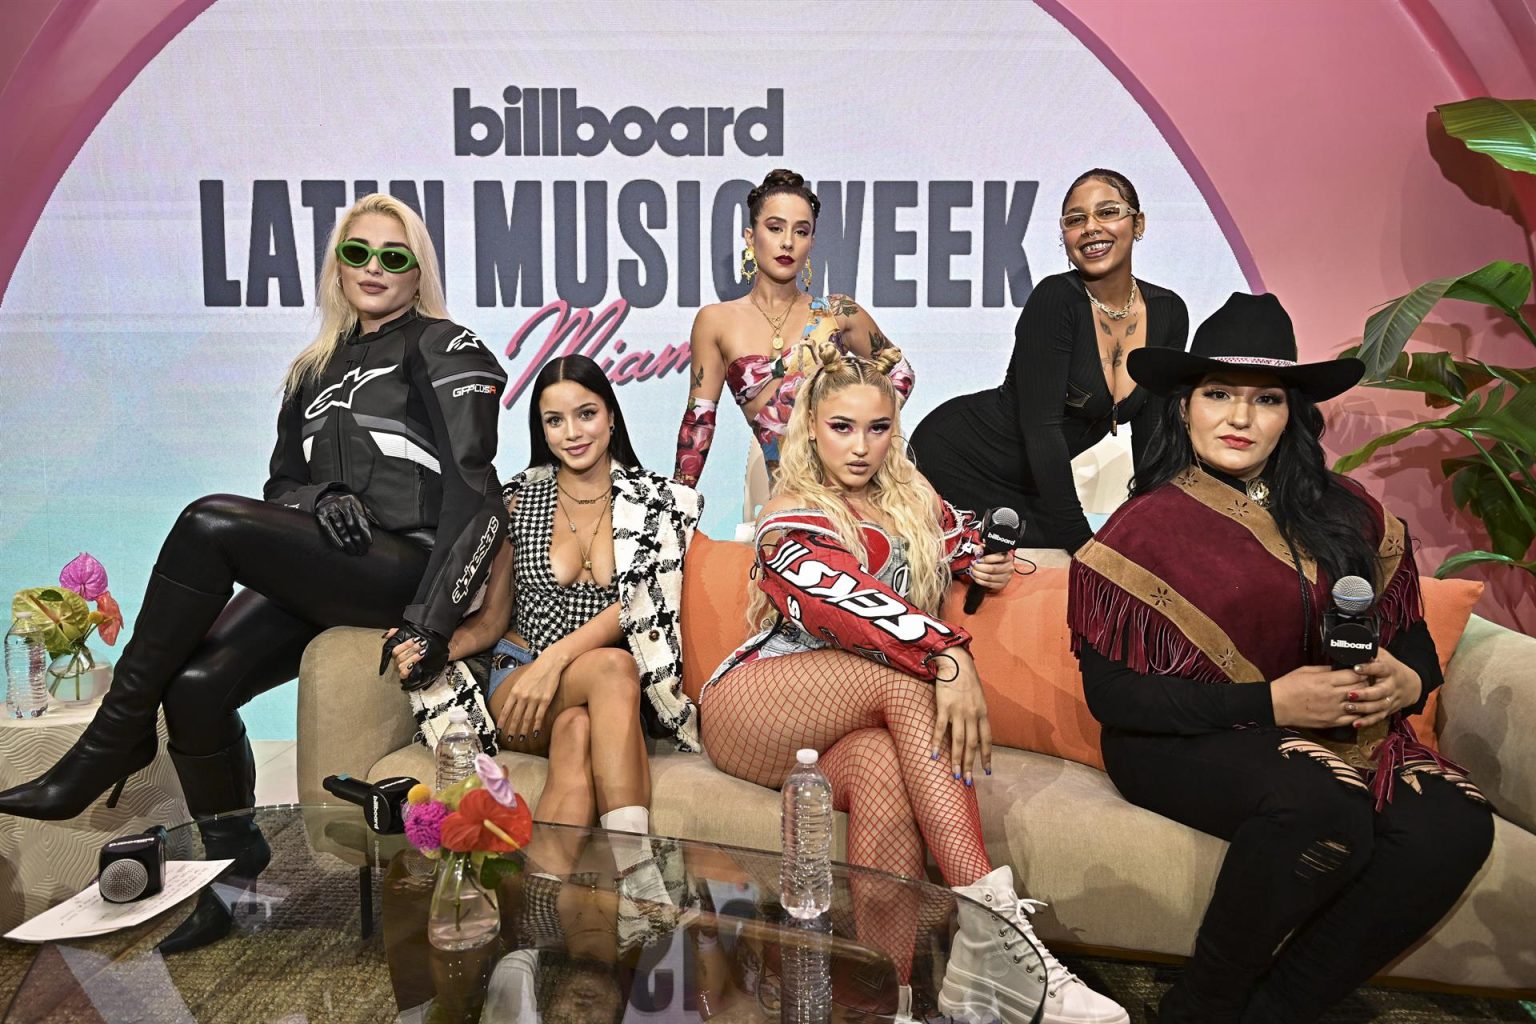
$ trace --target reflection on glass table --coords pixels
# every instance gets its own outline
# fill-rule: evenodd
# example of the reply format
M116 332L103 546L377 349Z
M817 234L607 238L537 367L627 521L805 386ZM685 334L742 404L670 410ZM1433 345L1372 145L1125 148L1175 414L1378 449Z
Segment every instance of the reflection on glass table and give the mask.
M966 1020L1026 1024L1043 993L1044 971L1037 951L1001 918L995 920L1012 991L1000 994L949 969L948 956L964 901L946 888L836 864L831 910L812 922L796 922L778 904L779 854L710 844L540 824L519 859L521 870L496 886L501 935L479 949L448 953L427 941L435 865L399 837L371 834L355 806L288 807L251 811L273 848L272 863L248 889L214 883L234 909L235 925L227 939L206 948L162 958L153 947L185 917L192 901L138 928L87 940L0 948L0 975L20 962L26 971L3 1020L25 1022L80 1020L427 1022L834 1021L945 1020L938 1001L967 1007ZM189 826L170 831L170 855L179 860L203 856L196 829ZM615 846L645 842L652 857L624 872L615 869Z

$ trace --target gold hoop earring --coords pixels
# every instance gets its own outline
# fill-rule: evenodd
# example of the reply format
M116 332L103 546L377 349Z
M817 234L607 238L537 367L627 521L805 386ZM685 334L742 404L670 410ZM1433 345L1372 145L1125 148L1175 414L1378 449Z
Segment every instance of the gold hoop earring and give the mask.
M806 291L809 292L811 288L813 277L813 270L809 258L802 270L801 277Z
M740 271L743 281L751 282L757 271L757 264L753 247L747 246L742 251Z

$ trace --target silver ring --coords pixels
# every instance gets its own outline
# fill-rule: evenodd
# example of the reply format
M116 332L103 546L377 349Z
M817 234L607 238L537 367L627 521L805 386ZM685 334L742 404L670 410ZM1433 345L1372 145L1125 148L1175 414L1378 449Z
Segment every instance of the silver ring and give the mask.
M1356 705L1353 703L1346 703L1345 708L1346 712L1352 714L1356 712Z

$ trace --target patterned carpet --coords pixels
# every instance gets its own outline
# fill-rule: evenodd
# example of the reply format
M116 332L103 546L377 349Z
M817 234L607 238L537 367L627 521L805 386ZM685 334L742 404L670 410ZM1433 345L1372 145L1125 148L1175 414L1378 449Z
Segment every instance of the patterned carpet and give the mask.
M366 942L359 937L358 860L348 852L362 849L362 837L338 832L336 822L314 818L309 824L323 834L311 835L303 818L293 817L264 824L274 851L273 866L262 878L260 893L279 908L267 924L259 914L241 924L241 936L196 953L162 959L152 948L181 921L185 911L174 911L138 930L46 948L0 942L0 1007L4 1020L41 1024L77 1024L125 1021L231 1024L389 1022L397 1017L394 983L385 959L385 934L394 935L397 962L415 963L425 951L425 937L418 925L404 941L386 920ZM1536 1022L1536 1006L1509 999L1477 998L1372 987L1361 990L1323 1019L1328 1024L1442 1024L1473 1021ZM1066 958L1087 982L1125 1004L1136 1024L1155 1021L1150 1012L1177 973L1177 968L1096 958ZM429 886L391 871L389 884L376 876L375 885Z

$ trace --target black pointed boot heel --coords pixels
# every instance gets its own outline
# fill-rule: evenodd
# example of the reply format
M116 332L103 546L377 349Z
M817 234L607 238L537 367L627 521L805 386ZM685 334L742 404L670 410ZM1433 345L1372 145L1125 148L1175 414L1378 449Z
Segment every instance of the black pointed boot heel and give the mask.
M270 861L270 848L251 815L238 813L199 823L207 860L233 859L233 863L217 882L202 889L192 914L156 948L165 955L203 947L224 937L231 930L235 907ZM203 756L182 755L173 748L169 752L180 776L190 813L196 819L243 810L254 805L255 766L248 738L242 735L238 742L215 754ZM233 906L213 888L218 882L238 891Z

